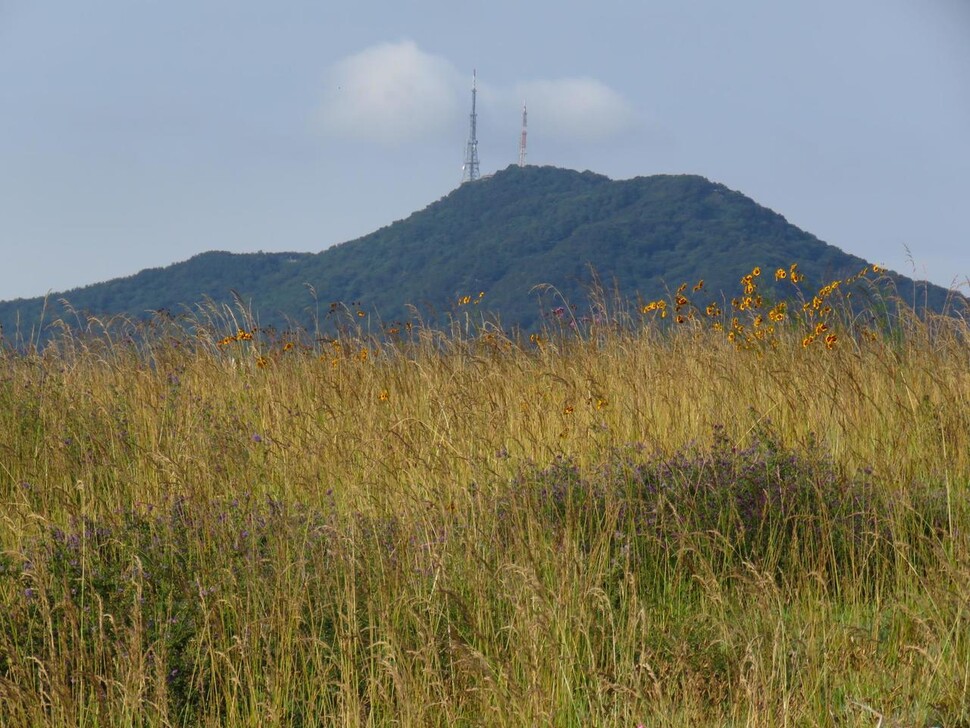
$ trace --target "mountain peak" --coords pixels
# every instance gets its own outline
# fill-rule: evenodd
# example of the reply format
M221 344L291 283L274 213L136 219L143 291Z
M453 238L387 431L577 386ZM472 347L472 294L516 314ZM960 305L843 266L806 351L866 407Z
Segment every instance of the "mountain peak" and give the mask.
M738 279L756 265L768 270L798 264L812 286L858 272L867 262L817 239L744 195L698 175L655 175L615 181L597 173L550 167L512 165L485 178L462 185L424 209L368 235L316 253L200 254L185 262L53 296L52 300L65 298L77 309L97 315L122 313L138 317L157 309L177 310L206 298L230 302L236 293L254 305L263 324L307 323L319 302L354 301L385 320L407 315L406 305L417 306L425 315L452 311L456 298L486 292L485 303L509 325L534 326L541 320L536 285L552 284L565 303L583 307L595 278L629 298L662 296L683 282L705 279L707 295L720 299L738 294ZM18 322L38 322L44 303L41 298L0 303L0 321L9 335ZM932 308L942 309L948 291L926 283L925 299ZM894 276L898 286L913 282Z

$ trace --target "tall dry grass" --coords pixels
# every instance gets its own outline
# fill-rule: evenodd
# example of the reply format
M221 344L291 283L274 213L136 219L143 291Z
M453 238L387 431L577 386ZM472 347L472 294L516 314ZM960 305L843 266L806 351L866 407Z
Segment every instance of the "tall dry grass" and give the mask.
M0 726L27 725L875 725L958 725L970 723L970 510L970 341L965 317L832 318L838 345L804 344L815 321L790 319L764 338L728 337L697 317L678 325L643 311L602 310L581 321L559 310L541 336L515 338L462 308L448 331L413 323L379 326L348 309L341 335L329 339L255 331L243 312L209 309L187 318L65 332L41 351L3 351L0 378Z

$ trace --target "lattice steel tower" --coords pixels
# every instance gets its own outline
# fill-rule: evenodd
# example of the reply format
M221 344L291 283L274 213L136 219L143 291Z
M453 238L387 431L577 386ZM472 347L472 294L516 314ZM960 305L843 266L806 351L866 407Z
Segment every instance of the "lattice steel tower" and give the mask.
M519 149L518 166L522 167L526 166L527 146L527 110L524 102L522 113L522 122Z
M470 117L470 129L467 143L464 163L462 169L462 183L476 180L480 178L478 153L477 130L476 97L477 93L477 73L473 69L472 101L472 105Z

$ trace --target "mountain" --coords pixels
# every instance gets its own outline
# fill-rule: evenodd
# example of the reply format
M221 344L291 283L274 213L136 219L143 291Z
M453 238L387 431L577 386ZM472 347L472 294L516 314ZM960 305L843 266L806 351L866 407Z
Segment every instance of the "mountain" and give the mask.
M481 309L499 313L503 324L529 328L541 321L536 284L552 284L565 301L583 308L595 275L610 292L615 286L625 298L661 298L682 283L705 279L706 300L739 294L739 278L757 265L769 272L796 262L807 277L804 290L859 271L867 262L823 242L740 193L695 175L659 175L616 181L598 174L547 167L513 167L460 187L423 210L361 238L315 253L204 253L180 263L49 296L45 321L65 315L62 298L76 310L100 316L119 313L139 317L161 308L176 312L205 299L232 303L234 292L257 312L260 325L309 324L315 310L325 315L331 302L352 303L386 321L407 315L406 304L413 304L424 316L454 311L457 298L485 293ZM44 298L0 302L0 323L9 340L17 330L24 337L41 320ZM949 294L944 288L920 283L918 301L941 311ZM890 274L901 293L913 293L915 283L901 275ZM564 301L547 293L546 305L559 306Z

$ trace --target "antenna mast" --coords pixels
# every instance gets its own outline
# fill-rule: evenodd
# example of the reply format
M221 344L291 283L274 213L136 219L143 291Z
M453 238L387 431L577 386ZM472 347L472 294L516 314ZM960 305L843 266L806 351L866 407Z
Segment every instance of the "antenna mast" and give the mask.
M479 162L478 153L477 130L476 98L477 92L477 72L473 69L472 100L472 107L470 117L470 129L467 143L464 163L462 167L462 183L479 179Z
M526 166L527 146L527 111L526 104L523 102L521 135L520 138L519 149L518 166L522 167Z

